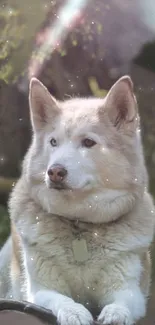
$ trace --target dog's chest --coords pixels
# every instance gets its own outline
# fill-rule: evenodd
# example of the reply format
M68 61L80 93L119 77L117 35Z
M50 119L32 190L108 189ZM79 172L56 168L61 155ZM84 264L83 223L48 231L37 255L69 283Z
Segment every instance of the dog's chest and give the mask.
M60 223L53 219L52 225L45 230L41 224L39 226L37 235L35 235L34 241L38 240L35 250L33 245L28 248L27 254L27 258L29 273L35 278L37 277L39 282L48 288L57 290L62 293L73 296L77 301L80 296L89 297L89 301L97 295L100 290L101 278L102 278L102 287L111 286L111 276L107 276L109 273L109 269L113 253L109 253L107 237L105 228L100 226L81 224L73 224L69 222ZM112 277L115 283L115 276Z
M105 259L107 254L108 244L107 239L105 236L106 229L102 226L90 224L81 223L77 222L66 222L57 223L53 222L53 226L51 232L47 234L47 246L45 251L49 253L49 257L59 265L62 263L63 264L63 268L67 267L67 269L74 266L78 267L83 269L84 265L95 262L96 261ZM40 246L42 239L42 235L40 238ZM45 241L45 234L43 237Z

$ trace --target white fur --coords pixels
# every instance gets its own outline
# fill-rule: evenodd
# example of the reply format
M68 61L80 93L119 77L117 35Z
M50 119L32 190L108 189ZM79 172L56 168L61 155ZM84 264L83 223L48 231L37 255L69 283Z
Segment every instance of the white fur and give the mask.
M109 325L114 324L125 325L129 325L133 324L133 320L130 313L129 309L123 304L120 304L114 303L104 307L101 313L98 318L98 321L102 324Z
M149 270L150 266L147 253L154 234L154 209L152 199L145 189L147 185L147 177L139 134L137 134L138 116L131 80L127 77L120 80L112 89L106 99L74 99L60 104L50 96L46 88L36 80L32 82L30 94L30 101L32 124L34 131L33 141L24 161L22 176L14 189L10 203L11 219L21 240L21 249L23 260L22 276L25 280L21 287L23 299L37 303L42 306L51 309L61 325L90 325L93 318L87 308L91 311L94 307L98 312L98 319L105 325L131 325L145 314L150 276ZM68 173L64 181L68 189L59 191L51 188L51 184L47 171L55 163L62 164ZM84 262L77 262L73 250L73 241L81 237L87 245L88 255ZM83 148L83 139L88 137L97 142L93 148ZM51 147L50 140L53 136L57 142L57 147Z
M89 306L89 293L94 294L94 305L98 304L103 308L98 318L104 324L113 324L118 323L122 325L131 325L136 320L145 315L146 305L146 300L139 287L139 280L142 271L142 267L139 259L136 255L131 258L122 254L122 261L119 257L118 267L116 263L114 270L109 260L108 268L105 267L106 260L109 256L104 253L104 258L96 264L95 255L99 255L100 249L98 249L98 254L91 249L92 259L90 271L88 273L89 264L81 265L74 264L71 270L67 264L63 271L63 277L65 277L69 271L70 287L74 298L78 292L82 302L85 296L87 297ZM92 317L86 308L81 305L76 303L71 299L64 295L60 295L57 291L41 290L42 286L40 282L42 276L39 272L46 268L47 271L47 266L42 264L41 270L38 269L38 275L37 274L38 283L36 283L36 274L34 271L34 264L37 268L36 261L35 251L27 251L27 261L26 263L29 274L27 278L29 282L27 289L28 300L47 308L50 308L61 324L82 324L90 324L92 320ZM48 269L49 275L54 288L62 292L70 294L70 290L68 291L68 285L66 286L60 274L57 276L55 272L57 272L57 268L52 270L55 264L54 259L51 267L51 271ZM128 281L122 278L121 271L126 272L126 275ZM98 279L99 286L97 288L94 281ZM63 257L59 257L59 266L61 262L61 258L63 264ZM47 265L50 269L50 260ZM84 285L84 288L81 287L83 281ZM92 291L95 286L95 292ZM122 267L122 271L118 269ZM103 307L106 303L107 307Z
M134 283L130 283L129 288L125 290L121 290L115 293L115 302L119 304L125 305L129 310L134 320L138 320L140 318L145 316L146 310L146 302L145 298L142 293L139 287L133 282Z

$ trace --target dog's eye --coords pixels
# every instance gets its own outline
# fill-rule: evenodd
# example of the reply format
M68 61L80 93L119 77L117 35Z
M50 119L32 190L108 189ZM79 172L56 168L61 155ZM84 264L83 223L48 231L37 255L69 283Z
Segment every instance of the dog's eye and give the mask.
M94 140L87 138L86 138L82 140L82 146L88 148L90 148L94 146L95 144L96 146L96 142Z
M52 138L50 141L51 146L56 147L57 145L57 143L56 139Z

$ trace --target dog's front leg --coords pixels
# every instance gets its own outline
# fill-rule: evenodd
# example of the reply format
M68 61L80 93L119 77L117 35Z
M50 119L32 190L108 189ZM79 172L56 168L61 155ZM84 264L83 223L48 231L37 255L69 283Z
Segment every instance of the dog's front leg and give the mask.
M129 285L131 286L127 289L123 290L123 289L112 293L111 298L111 303L105 306L102 310L98 318L98 321L105 325L131 325L135 323L138 319L144 316L145 316L146 308L146 299L137 285Z
M40 290L35 294L33 302L43 307L50 309L52 312L56 317L59 324L64 325L90 325L93 321L92 315L90 313L84 306L78 303L74 302L74 300L55 291L44 290Z

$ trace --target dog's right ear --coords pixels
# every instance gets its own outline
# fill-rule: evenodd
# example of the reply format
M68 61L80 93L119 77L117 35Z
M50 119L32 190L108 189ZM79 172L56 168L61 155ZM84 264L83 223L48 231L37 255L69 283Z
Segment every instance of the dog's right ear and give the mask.
M51 95L47 89L38 79L34 78L32 78L30 82L29 93L29 101L30 111L31 121L33 128L34 131L41 130L49 121L51 119L56 115L59 113L59 109L58 104L55 98Z

